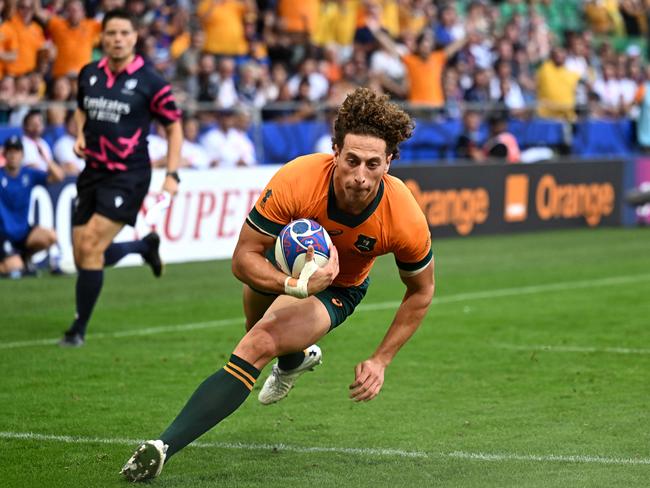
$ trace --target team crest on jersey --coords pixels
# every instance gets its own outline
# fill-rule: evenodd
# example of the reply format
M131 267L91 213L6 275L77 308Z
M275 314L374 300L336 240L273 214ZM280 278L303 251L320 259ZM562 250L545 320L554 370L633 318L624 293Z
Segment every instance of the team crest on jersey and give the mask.
M94 75L90 77L89 82L91 86L94 86L97 81L97 76Z
M354 245L356 248L362 252L369 252L373 250L377 240L376 238L370 237L360 234L357 239Z
M137 86L138 80L136 79L127 79L124 85L127 90L133 90Z
M21 181L23 187L28 187L30 183L30 179L28 175L23 175Z

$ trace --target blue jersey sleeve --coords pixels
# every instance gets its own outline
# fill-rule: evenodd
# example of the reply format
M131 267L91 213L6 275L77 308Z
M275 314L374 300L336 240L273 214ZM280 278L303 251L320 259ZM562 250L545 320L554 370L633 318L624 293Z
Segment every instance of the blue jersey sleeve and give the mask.
M28 175L29 173L32 183L32 187L40 185L43 186L47 185L48 174L47 172L32 168L25 167L24 170Z

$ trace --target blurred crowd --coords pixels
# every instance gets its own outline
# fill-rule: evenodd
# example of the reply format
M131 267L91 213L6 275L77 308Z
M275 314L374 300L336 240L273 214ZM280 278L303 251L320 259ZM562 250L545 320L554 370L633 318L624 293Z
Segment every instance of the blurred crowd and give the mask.
M138 52L174 84L175 94L186 115L184 161L190 167L255 165L254 148L246 133L252 115L262 120L294 122L324 116L323 107L337 106L354 87L364 85L389 94L394 100L403 101L416 116L460 118L468 111L485 115L485 111L506 110L509 117L540 117L574 121L582 117L637 117L645 95L646 65L650 16L650 0L507 0L503 1L361 0L0 0L0 124L24 128L35 105L43 102L40 125L57 128L47 141L52 147L64 136L74 137L76 129L68 111L74 106L77 73L84 64L102 55L98 43L102 14L122 6L140 19ZM152 161L165 152L152 134ZM56 159L70 170L83 163Z

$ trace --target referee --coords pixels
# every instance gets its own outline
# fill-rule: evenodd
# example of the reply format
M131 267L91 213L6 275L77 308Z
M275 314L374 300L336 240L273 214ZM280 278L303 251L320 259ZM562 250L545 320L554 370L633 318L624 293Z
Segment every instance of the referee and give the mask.
M78 77L78 106L75 116L79 129L74 151L86 160L86 165L77 182L77 196L73 217L73 250L78 273L76 288L76 317L59 343L61 346L76 347L83 345L88 322L102 287L104 266L114 264L129 253L139 253L151 267L155 276L160 276L163 267L158 253L159 237L153 233L138 241L111 243L125 225L133 225L150 185L151 167L147 149L147 138L153 118L165 125L168 142L167 171L162 190L175 195L179 181L177 172L182 142L180 114L169 84L134 51L137 39L137 22L127 11L111 10L102 20L102 45L105 57L82 68Z

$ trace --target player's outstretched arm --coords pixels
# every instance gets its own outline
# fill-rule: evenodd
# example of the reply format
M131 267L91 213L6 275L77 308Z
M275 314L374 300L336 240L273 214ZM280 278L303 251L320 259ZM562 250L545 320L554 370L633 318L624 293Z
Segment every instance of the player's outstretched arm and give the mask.
M405 284L407 289L390 327L374 354L368 359L358 364L355 368L355 380L350 386L350 398L356 401L367 401L376 397L383 386L385 369L395 356L399 350L410 338L418 328L426 313L433 297L434 287L433 260L423 271L413 276L402 276L402 280Z

